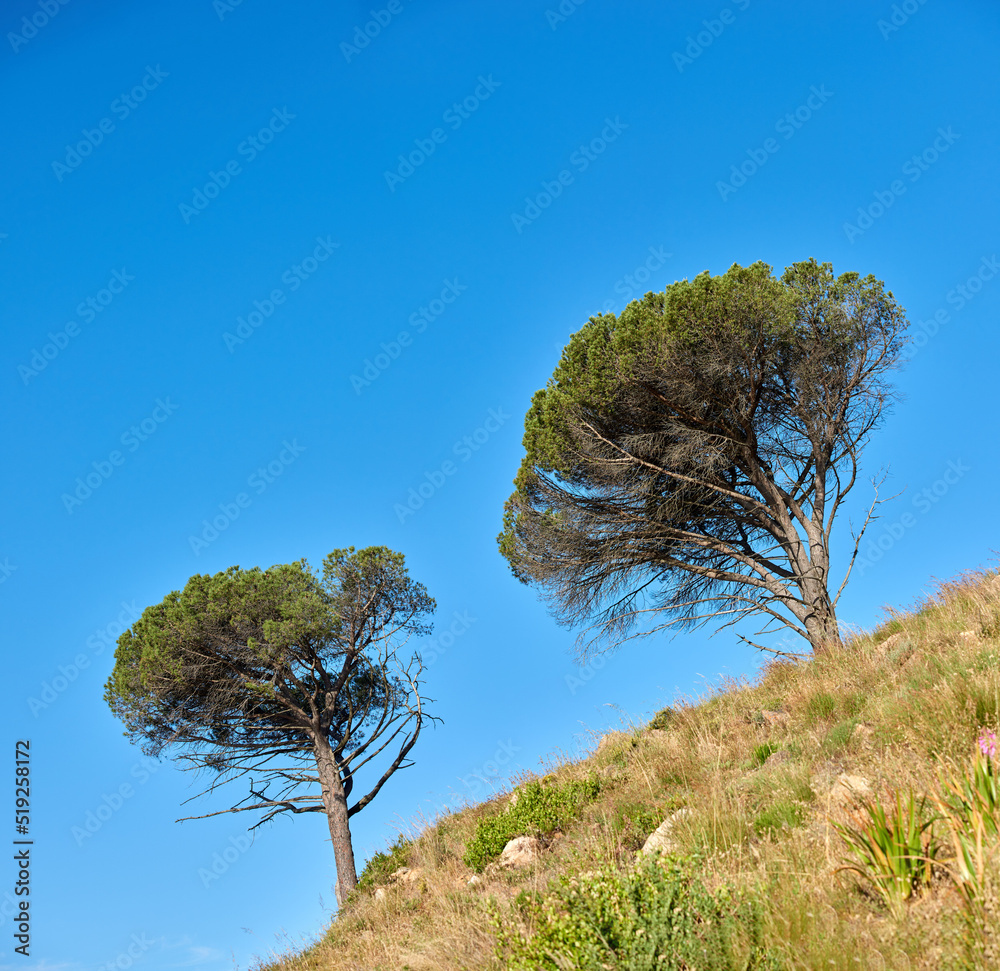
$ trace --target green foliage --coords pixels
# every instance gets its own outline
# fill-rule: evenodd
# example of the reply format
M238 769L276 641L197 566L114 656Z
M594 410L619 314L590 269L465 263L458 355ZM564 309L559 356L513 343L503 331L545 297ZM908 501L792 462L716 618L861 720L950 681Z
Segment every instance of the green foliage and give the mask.
M834 715L837 710L838 704L837 699L832 695L826 692L818 692L810 697L807 702L805 708L806 717L811 721L815 721L827 719Z
M657 713L648 726L652 730L663 730L668 728L675 719L677 714L674 709L668 706Z
M762 766L770 756L781 749L780 745L768 741L754 747L751 757L751 762L754 767Z
M364 890L373 889L377 886L386 883L390 875L409 863L409 851L412 845L411 841L400 835L394 844L385 851L376 852L368 861L358 883L358 890Z
M875 892L895 916L901 916L903 903L922 888L930 885L935 860L941 848L931 832L936 817L927 816L925 799L917 799L911 790L906 798L897 791L895 805L886 810L877 798L866 800L862 805L869 820L858 827L835 823L835 827L847 843L850 853L857 862L839 869L855 871Z
M775 803L759 814L754 821L754 830L760 836L768 835L772 837L779 834L785 830L790 830L801 825L804 817L805 807L799 802L784 800Z
M645 804L631 803L618 806L612 826L623 848L627 850L638 850L652 832L656 830L669 810L655 811Z
M837 724L829 731L823 743L823 747L830 752L835 752L846 746L849 742L858 723L857 719L853 718Z
M657 861L650 857L634 871L623 873L607 868L585 878L562 877L558 889L529 908L535 933L527 937L513 932L498 921L498 956L511 971L560 971L571 968L581 971L692 971L762 971L778 967L763 951L763 906L756 897L724 887L712 893L694 876L698 860Z
M561 784L534 779L518 790L518 800L513 807L480 820L463 857L465 864L480 873L489 863L498 858L507 842L518 836L531 835L540 837L564 828L577 818L581 809L598 795L600 784L595 778Z

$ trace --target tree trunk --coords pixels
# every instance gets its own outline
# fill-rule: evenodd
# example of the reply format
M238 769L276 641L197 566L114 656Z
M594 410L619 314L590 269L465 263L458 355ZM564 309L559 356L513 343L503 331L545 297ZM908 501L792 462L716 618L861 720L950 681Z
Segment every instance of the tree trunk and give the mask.
M829 593L824 584L816 582L808 585L814 588L808 591L808 612L803 620L814 655L819 654L831 648L841 646L839 627Z
M331 747L325 739L318 739L315 743L315 753L323 800L326 811L336 864L337 880L335 891L338 907L342 905L348 893L356 887L358 882L349 823L347 802L339 772Z

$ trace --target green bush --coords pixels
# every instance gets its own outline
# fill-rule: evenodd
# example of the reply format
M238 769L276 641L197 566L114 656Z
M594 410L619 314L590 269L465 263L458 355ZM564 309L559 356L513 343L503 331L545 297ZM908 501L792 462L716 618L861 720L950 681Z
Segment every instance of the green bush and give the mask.
M674 720L676 716L674 709L668 706L657 713L647 727L652 730L662 730L667 729Z
M368 861L358 881L358 890L370 889L386 882L391 874L402 867L408 865L408 855L411 842L401 835L387 851L375 853Z
M625 850L636 850L641 847L652 832L656 830L665 817L664 810L656 811L646 805L629 803L617 807L616 816L613 822L613 830L622 846Z
M837 711L837 699L830 694L825 692L820 692L810 697L805 707L807 717L811 720L822 720L830 717Z
M712 893L694 875L698 860L659 861L648 857L636 870L620 873L608 867L585 879L563 877L557 890L529 906L528 924L536 929L532 937L513 932L498 917L498 957L510 971L560 971L569 967L581 971L687 971L761 971L778 967L764 954L762 904L754 897L724 887Z
M789 801L779 801L760 813L754 821L754 829L759 836L768 835L774 836L779 834L785 829L791 829L801 825L804 815L804 808L801 803Z
M514 837L527 835L545 836L557 829L564 828L577 818L582 807L596 797L600 787L597 779L573 781L561 785L534 780L518 790L518 800L514 807L480 820L463 858L465 864L477 872L481 872L487 864L498 858L507 842Z

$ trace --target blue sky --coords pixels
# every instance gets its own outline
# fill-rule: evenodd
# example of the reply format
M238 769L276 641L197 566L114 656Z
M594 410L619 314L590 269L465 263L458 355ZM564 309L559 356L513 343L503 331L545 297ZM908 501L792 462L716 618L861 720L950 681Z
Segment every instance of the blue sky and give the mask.
M254 956L318 934L333 907L333 858L322 816L276 820L247 845L242 815L176 824L177 816L226 808L242 791L182 806L198 789L171 762L149 763L124 738L101 698L117 635L136 613L198 573L322 557L334 547L382 544L398 549L440 605L427 689L443 722L418 742L416 766L397 776L353 823L359 863L403 830L547 760L580 753L597 734L728 676L753 675L760 663L730 632L634 642L595 667L575 664L572 638L508 572L493 542L520 457L523 414L569 335L594 314L685 277L764 259L777 269L810 256L883 279L909 313L919 340L897 382L904 397L866 450L865 475L889 467L888 504L839 611L844 622L872 626L886 605L908 605L938 579L991 563L997 543L991 499L998 471L992 416L998 351L997 6L984 0L798 4L527 0L489 5L407 0L336 4L177 0L169 4L8 0L0 9L4 193L0 213L4 444L0 586L5 642L13 667L3 714L6 746L32 741L32 944L30 961L14 954L5 901L18 876L9 860L0 882L0 967L84 969L129 960L138 968L246 969ZM872 497L862 481L840 526L841 542ZM416 511L404 505L428 481L434 490Z

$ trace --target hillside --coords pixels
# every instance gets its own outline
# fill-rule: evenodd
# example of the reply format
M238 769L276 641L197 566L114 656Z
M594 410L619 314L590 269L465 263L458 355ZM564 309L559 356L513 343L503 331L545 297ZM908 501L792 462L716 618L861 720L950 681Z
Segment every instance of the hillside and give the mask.
M754 683L725 683L708 697L664 710L648 725L605 736L589 758L555 766L542 778L522 780L515 792L440 819L412 841L404 841L370 860L358 889L320 941L304 953L273 957L259 971L356 971L360 969L736 969L902 969L1000 966L1000 856L997 852L1000 793L995 751L989 735L1000 725L1000 578L992 573L959 578L913 609L851 639L844 649L801 664L773 662ZM538 836L542 853L528 865L500 869L494 861L509 837ZM845 826L869 841L870 868L850 852ZM650 834L669 818L661 852L636 858ZM895 829L903 847L892 842L894 815L909 824Z

